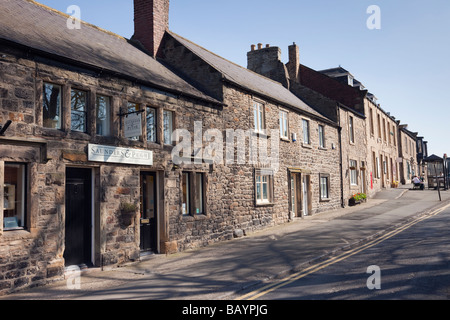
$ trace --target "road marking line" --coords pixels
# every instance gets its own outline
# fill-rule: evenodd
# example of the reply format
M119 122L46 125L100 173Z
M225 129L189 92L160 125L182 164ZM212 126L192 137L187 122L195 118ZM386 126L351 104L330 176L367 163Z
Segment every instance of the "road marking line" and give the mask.
M401 226L400 227L385 234L376 239L372 240L367 243L334 257L330 258L325 261L316 264L282 279L274 283L270 284L239 297L235 300L254 300L271 292L281 287L283 287L291 283L327 267L350 257L367 249L377 245L382 242L387 240L408 229L420 222L428 219L440 213L450 206L450 204L443 207L421 216Z

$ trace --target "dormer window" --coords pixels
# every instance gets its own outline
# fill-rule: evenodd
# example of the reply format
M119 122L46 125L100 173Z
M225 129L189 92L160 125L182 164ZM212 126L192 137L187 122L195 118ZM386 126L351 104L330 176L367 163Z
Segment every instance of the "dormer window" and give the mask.
M352 80L354 80L352 76L348 76L348 85L353 87L354 85L354 81Z

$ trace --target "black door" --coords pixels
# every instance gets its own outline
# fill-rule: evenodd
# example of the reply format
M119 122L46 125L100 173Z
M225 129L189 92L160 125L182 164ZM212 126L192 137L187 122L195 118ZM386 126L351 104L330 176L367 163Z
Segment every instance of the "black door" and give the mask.
M141 205L140 228L140 249L145 252L149 251L153 252L157 252L157 228L156 183L156 173L142 173L140 178L141 184Z
M73 265L91 265L91 175L91 169L66 168L66 203L65 240L65 248L64 257L66 266Z

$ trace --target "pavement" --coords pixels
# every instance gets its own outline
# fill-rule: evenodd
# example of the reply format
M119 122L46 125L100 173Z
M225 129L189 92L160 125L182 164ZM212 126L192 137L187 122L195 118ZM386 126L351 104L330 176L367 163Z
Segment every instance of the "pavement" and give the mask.
M103 270L96 268L84 270L76 282L67 274L68 280L59 281L0 297L0 300L227 300L252 287L303 269L310 265L375 238L406 223L419 216L450 203L450 191L440 191L441 201L437 190L409 190L408 185L399 188L381 191L373 198L357 206L319 213L308 217L296 219L292 222L253 233L244 237L193 250L170 255L152 255L144 257L141 261L125 266Z

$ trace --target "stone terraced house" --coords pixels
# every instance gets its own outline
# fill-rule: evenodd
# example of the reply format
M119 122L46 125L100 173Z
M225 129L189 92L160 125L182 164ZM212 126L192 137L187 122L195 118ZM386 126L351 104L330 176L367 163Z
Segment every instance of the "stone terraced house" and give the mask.
M290 61L285 65L280 61L280 48L253 46L248 55L248 69L223 58L169 30L169 0L134 0L135 36L127 39L84 22L71 20L69 16L31 0L2 0L0 15L0 127L0 232L0 294L62 279L69 268L107 268L139 261L153 254L169 254L228 240L296 219L345 206L353 193L364 192L373 195L399 176L395 162L398 155L397 122L368 98L366 90L358 90L300 64L298 48L295 44L289 48ZM384 131L375 131L368 120L372 110L377 112L372 115L387 127Z
M5 130L0 139L0 258L0 292L5 293L63 278L68 267L109 267L138 261L150 253L172 253L238 237L254 231L341 206L340 187L338 125L316 111L279 84L217 56L168 30L168 1L135 1L135 35L129 40L83 22L76 29L68 26L68 16L31 0L3 0L0 15L0 122Z

